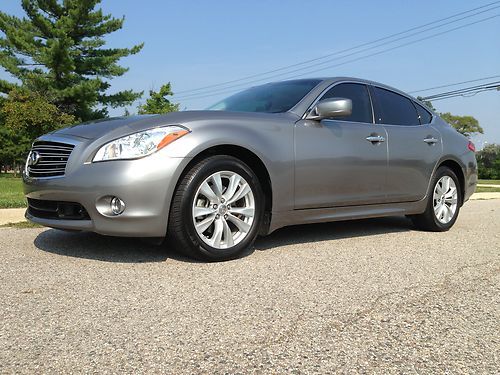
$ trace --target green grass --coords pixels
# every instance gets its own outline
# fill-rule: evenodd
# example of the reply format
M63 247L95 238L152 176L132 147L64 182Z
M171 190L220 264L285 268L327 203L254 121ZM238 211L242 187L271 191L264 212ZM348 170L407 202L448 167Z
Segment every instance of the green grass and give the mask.
M22 181L20 177L15 177L11 174L0 173L0 208L18 208L25 207L26 203L23 192L22 185Z
M491 184L496 185L500 185L500 180L489 180L479 179L478 182L478 184L486 184L490 185Z
M486 187L480 186L476 188L476 192L500 192L500 188L496 187Z
M37 228L41 228L42 226L38 224L26 221L22 221L24 222L10 223L9 223L2 225L0 225L0 228L13 228L24 229Z

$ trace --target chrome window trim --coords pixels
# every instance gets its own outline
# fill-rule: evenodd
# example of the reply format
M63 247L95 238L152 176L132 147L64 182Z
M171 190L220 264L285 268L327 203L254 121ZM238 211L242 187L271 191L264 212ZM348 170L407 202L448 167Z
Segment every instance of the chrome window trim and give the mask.
M424 103L419 103L417 100L413 99L412 98L412 102L413 102L415 106L418 105L422 107L426 112L430 114L431 118L430 122L425 124L419 124L422 125L429 125L434 122L435 117L433 113L430 110L426 109L425 105L422 104ZM420 114L419 116L419 121L420 119ZM417 109L417 113L418 115L418 111Z
M368 83L352 80L344 80L340 81L337 81L331 84L323 90L307 109L302 116L301 119L305 120L307 116L315 105L316 105L329 90L340 84L349 83L362 85L366 88L370 102L372 115L372 123L366 122L356 122L357 123L376 125L375 121L375 117L373 101L369 88L369 84ZM330 119L334 121L353 122L355 121L342 120Z
M404 93L396 91L386 87L380 85L374 84L370 84L370 86L385 90L401 96L404 97L410 101L414 107L418 117L420 123L420 117L418 114L417 108L415 107L416 100L410 96ZM405 125L395 124L377 123L377 125L389 126L408 127L426 126L430 126L434 121L435 116L429 111L427 110L431 115L431 122L426 124L421 124L421 123L414 125Z

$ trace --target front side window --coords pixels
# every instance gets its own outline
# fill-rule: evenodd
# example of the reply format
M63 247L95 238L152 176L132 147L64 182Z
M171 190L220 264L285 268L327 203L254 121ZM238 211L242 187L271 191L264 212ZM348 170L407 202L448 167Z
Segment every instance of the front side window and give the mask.
M367 87L363 84L351 83L341 83L328 90L321 99L340 98L350 99L352 102L352 113L350 116L336 117L335 120L371 123L373 122L371 102Z
M296 80L271 83L260 86L253 87L231 96L208 108L208 110L218 110L224 111L247 112L278 113L286 112L291 109L306 95L316 86L322 81L320 80L301 79L303 80Z
M408 125L406 126L420 125L418 114L411 100L394 92L377 87L374 87L375 94L379 110L376 117L377 123L395 125Z

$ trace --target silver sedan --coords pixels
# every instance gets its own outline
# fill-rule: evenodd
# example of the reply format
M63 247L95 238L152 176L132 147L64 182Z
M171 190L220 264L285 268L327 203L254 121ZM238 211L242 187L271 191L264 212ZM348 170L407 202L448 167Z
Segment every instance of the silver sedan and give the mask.
M394 215L407 215L421 230L444 231L452 227L463 204L475 190L477 170L473 144L416 99L396 89L374 82L350 78L291 80L254 87L223 100L207 110L178 112L165 115L121 117L77 125L44 135L34 142L23 173L25 193L29 204L26 215L29 220L50 227L68 230L91 231L106 235L161 238L167 238L174 247L189 256L209 260L223 260L237 257L251 246L257 235L264 235L287 225Z

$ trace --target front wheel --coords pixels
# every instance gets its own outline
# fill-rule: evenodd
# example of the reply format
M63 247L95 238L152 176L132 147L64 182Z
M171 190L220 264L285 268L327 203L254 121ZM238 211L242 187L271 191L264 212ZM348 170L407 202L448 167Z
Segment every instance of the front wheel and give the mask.
M453 226L458 216L460 209L460 203L462 199L462 193L458 179L454 172L450 169L444 166L437 169L432 181L432 189L427 204L426 210L423 214L409 216L417 228L429 231L447 231Z
M169 223L168 234L178 250L188 256L199 259L215 261L233 259L240 255L251 246L257 235L263 216L264 198L257 176L245 163L233 157L224 155L218 155L206 159L194 165L182 179L175 193L172 204Z

